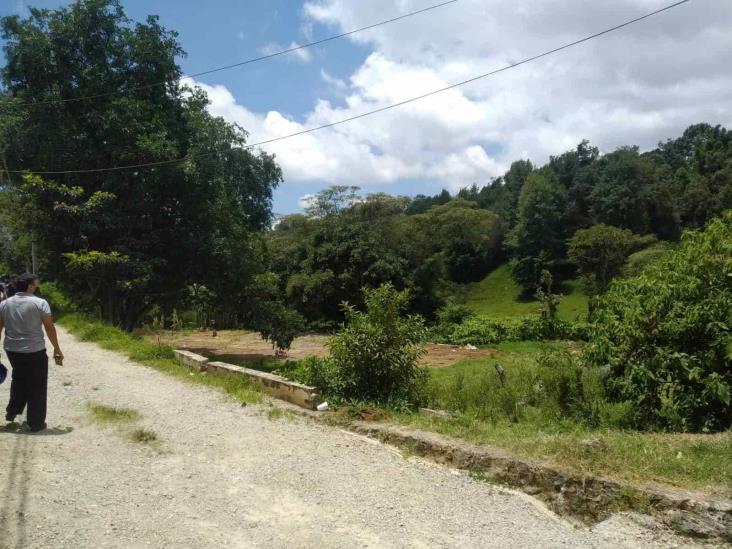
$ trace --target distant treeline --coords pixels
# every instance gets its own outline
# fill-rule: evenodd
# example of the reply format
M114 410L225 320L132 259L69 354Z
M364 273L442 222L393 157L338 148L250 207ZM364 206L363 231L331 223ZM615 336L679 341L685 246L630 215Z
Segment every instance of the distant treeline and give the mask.
M527 160L516 160L505 174L482 187L474 184L453 195L445 190L435 196L397 197L376 193L359 198L356 187L335 186L318 194L304 213L287 216L266 236L270 270L277 274L283 298L313 323L340 320L340 302L359 303L361 286L375 287L387 281L413 292L412 310L430 316L444 301L452 284L480 280L493 266L510 259L513 275L529 296L537 290L542 270L549 270L557 281L582 274L590 294L603 293L631 254L654 244L656 240L677 242L683 229L701 229L711 219L732 206L732 135L725 128L699 124L689 127L681 137L660 144L652 151L640 153L637 147L623 147L604 155L586 141L540 167Z

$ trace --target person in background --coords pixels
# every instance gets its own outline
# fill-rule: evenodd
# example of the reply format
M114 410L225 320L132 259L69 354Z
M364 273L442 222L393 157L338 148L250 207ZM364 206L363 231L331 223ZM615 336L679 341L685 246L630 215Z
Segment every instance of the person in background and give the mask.
M27 405L26 419L30 432L37 432L46 428L48 363L43 328L53 346L56 363L60 365L63 359L49 305L47 301L33 295L39 285L36 275L26 273L18 278L15 289L16 294L0 302L0 336L4 335L4 348L12 368L12 378L10 390L10 398L6 411L6 420L12 423Z

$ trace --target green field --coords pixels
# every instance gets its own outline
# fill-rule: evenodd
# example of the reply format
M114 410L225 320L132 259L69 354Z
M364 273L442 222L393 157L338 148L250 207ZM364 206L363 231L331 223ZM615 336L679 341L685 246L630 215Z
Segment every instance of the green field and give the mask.
M459 296L465 300L465 304L477 313L495 318L502 318L528 316L537 313L539 303L534 300L521 300L520 295L520 288L512 278L509 264L504 264L491 272L481 281L466 285L460 289ZM561 319L570 321L585 317L587 311L587 297L582 290L578 280L572 280L564 283L558 291L563 297L558 310Z

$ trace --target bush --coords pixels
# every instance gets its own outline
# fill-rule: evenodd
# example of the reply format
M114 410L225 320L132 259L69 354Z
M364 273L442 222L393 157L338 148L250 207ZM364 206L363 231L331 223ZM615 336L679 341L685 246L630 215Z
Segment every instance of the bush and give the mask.
M78 311L77 307L72 302L68 296L60 289L56 283L50 282L43 282L38 292L39 296L47 300L51 308L52 312L57 319L67 314L73 313Z
M536 316L506 320L480 316L474 316L457 325L441 325L439 330L435 333L440 342L458 345L492 345L504 342L515 341L534 341L563 340L586 341L590 336L590 325L584 322L570 322L557 319L552 321L544 317Z
M455 324L459 324L476 315L467 305L455 303L449 303L437 311L436 315L438 323L442 325Z
M329 344L332 358L311 360L303 365L311 382L326 393L330 393L345 399L374 402L390 405L415 404L421 400L427 374L418 366L418 360L424 352L422 342L425 332L421 316L402 316L408 305L409 295L407 291L398 292L391 284L385 284L376 289L364 289L366 312L361 312L346 303L343 308L347 322L342 331L331 338Z
M623 275L626 277L632 277L640 275L643 270L648 266L661 258L672 249L671 245L665 242L660 242L650 247L636 252L628 257L623 269Z
M667 428L687 431L714 431L732 428L732 211L711 223L703 233L689 232L684 235L681 246L650 265L637 278L614 282L608 294L597 302L593 342L587 352L587 364L610 367L608 389L614 401L632 401L635 426L643 428Z

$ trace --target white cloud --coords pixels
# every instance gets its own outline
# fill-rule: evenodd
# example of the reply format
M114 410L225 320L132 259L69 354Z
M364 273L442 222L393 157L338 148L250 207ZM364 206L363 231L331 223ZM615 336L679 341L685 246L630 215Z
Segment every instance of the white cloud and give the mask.
M332 87L335 91L340 92L346 91L348 87L347 83L343 80L333 76L328 73L325 69L321 68L320 73L322 80Z
M606 152L625 143L650 148L663 139L678 136L687 125L703 121L732 127L732 75L727 68L732 54L732 9L717 0L697 0L636 25L541 60L408 105L321 131L266 146L277 155L287 182L312 180L365 186L414 178L435 179L454 189L500 175L515 159L528 157L540 164L587 138ZM352 36L373 51L346 81L335 78L322 68L320 77L344 97L342 106L320 99L302 119L292 120L280 112L256 113L237 103L227 88L204 86L212 99L211 111L243 125L257 142L355 116L490 71L666 5L667 0L597 0L593 2L528 0L465 0L445 8ZM342 31L373 23L373 13L396 14L424 7L419 0L354 2L350 0L313 0L304 5L305 25L326 24Z
M260 48L259 51L261 55L271 55L284 50L290 50L302 46L293 40L288 47L277 43L270 43ZM312 59L312 56L310 52L307 48L301 48L283 55L284 58L306 64L310 63Z

